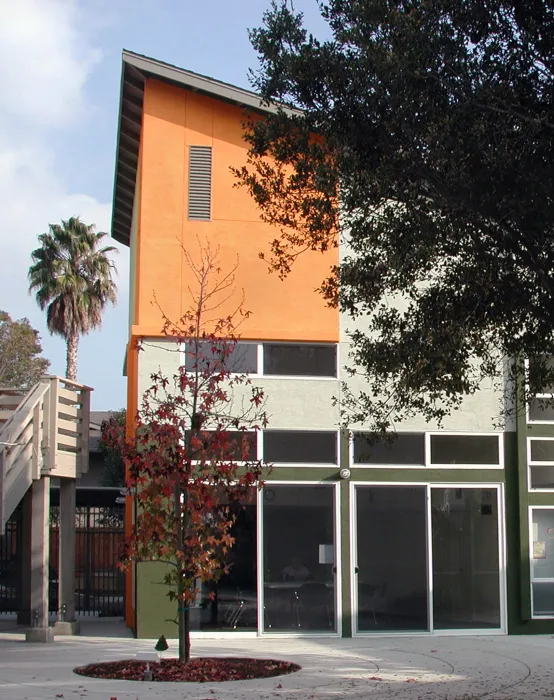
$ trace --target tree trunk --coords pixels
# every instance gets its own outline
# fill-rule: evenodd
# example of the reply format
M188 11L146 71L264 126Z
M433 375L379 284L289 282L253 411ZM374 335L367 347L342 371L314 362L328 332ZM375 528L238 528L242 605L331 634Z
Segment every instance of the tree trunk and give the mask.
M186 575L186 569L184 566L180 573L178 588L178 629L179 651L179 661L186 664L190 659L190 639L189 618L188 601L184 601L184 595L187 582L183 579ZM174 498L174 512L178 529L177 534L177 544L178 550L182 552L184 547L184 529L186 525L183 511L182 498L183 497L180 478L176 483Z
M77 362L78 352L79 336L76 334L72 334L67 337L66 372L66 377L73 381L77 381Z

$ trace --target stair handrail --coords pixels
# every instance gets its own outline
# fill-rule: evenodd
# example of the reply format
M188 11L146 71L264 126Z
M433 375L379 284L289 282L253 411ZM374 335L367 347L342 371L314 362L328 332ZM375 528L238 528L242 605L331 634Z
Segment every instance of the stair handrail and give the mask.
M12 451L10 462L15 461L18 451L14 449L23 445L19 442L19 438L30 422L34 418L35 410L49 390L50 385L48 381L41 381L34 386L24 397L21 402L14 411L12 415L0 429L0 450L6 459L6 452ZM10 469L6 468L5 476Z

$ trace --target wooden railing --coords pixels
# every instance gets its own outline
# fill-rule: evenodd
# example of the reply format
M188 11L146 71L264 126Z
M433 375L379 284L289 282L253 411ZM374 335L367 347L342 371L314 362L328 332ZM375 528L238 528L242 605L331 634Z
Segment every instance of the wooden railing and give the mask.
M0 426L0 532L4 529L6 522L33 481L43 476L77 478L88 470L88 446L90 415L90 388L63 378L47 376L25 395L13 390L0 390L0 419L4 421Z

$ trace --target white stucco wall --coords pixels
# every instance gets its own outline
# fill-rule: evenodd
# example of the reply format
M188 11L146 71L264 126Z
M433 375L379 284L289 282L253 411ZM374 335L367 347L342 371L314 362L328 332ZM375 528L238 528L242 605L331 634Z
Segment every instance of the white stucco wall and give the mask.
M464 399L459 409L444 418L440 428L447 431L474 432L484 432L508 430L515 430L515 420L510 417L506 418L504 409L505 403L510 398L510 391L506 382L502 377L503 369L499 366L499 379L486 379L476 393ZM355 321L341 313L340 371L338 376L342 381L346 381L353 393L368 392L368 385L362 376L351 377L344 368L352 367L354 362L349 358L350 346L348 331L356 328L363 331L364 327L364 321L363 317ZM413 431L426 431L439 429L439 425L435 422L427 423L422 416L417 416L395 424L396 430ZM353 428L364 426L349 426Z

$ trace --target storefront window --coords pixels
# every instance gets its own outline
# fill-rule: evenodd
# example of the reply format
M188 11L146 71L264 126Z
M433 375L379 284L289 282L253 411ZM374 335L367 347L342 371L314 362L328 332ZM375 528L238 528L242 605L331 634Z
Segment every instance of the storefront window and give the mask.
M233 631L255 631L257 627L257 587L256 578L257 574L256 539L256 490L253 488L251 497L246 501L232 506L236 519L230 534L236 540L225 557L224 563L228 570L217 582L203 583L197 604L191 611L191 629Z
M330 486L312 485L271 485L263 488L264 630L270 632L336 632L336 575L334 524L334 488Z

